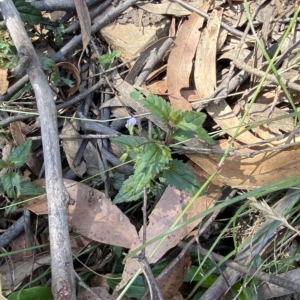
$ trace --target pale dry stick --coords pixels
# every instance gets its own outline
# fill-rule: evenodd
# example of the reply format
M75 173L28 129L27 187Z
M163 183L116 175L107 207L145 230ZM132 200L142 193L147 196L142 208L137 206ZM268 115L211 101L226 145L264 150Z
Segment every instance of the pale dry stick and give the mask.
M145 81L150 73L158 62L163 60L163 58L166 54L166 53L170 48L173 44L174 42L172 38L168 38L159 48L160 49L154 49L150 51L150 55L143 69L135 82L136 87L137 86L141 86Z
M234 65L238 68L244 70L248 73L252 74L258 77L261 77L265 76L265 72L263 71L257 70L257 69L250 66L243 61L238 59L237 60L233 60ZM300 91L300 85L299 85L288 80L286 80L282 79L283 83L289 88L296 91ZM267 74L266 77L266 79L276 84L280 84L279 83L277 79L274 75Z
M67 210L69 203L69 195L63 183L59 142L57 138L58 133L56 108L54 103L51 90L41 67L40 62L24 27L24 25L16 8L11 0L0 1L1 12L5 21L11 37L18 51L22 49L23 54L25 49L26 55L30 61L26 71L30 79L35 95L40 116L44 157L44 161L46 173L46 184L49 218L49 231L51 252L52 288L53 295L56 300L76 300L76 295L75 280L73 272L73 262L69 235Z
M91 33L93 34L98 31L106 25L114 21L117 16L118 16L127 9L136 3L139 0L128 0L126 1L121 3L115 8L94 24L91 29ZM77 35L68 43L57 52L52 59L55 61L65 60L65 55L70 54L68 53L72 52L80 43L81 45L82 37L81 34Z
M58 135L59 140L60 139L67 140L86 139L99 139L103 138L103 139L115 137L119 136L121 134L111 134L107 135L99 134L82 134L84 135L72 136L62 135ZM30 137L31 140L39 140L43 137L39 136L34 136L36 137Z
M230 268L249 276L260 279L260 280L277 285L298 293L300 292L300 286L291 281L281 277L263 272L255 268L245 266L231 260L226 260L225 265ZM211 254L210 252L210 258L215 261L220 262L225 259L224 258L224 257L216 253L212 252ZM208 252L209 251L203 248L199 245L198 248L201 254L205 256Z
M274 112L276 104L278 103L279 95L282 90L281 84L280 86L279 84L275 90L275 95L271 106L270 109L268 116L268 118L271 118ZM283 70L284 70L288 67L289 57L286 57L284 60L280 69ZM291 48L293 45L293 40L292 38L287 42L289 43L288 48ZM295 23L291 31L291 37L294 33L295 35L295 29L296 23ZM279 71L280 73L280 70Z
M151 297L149 298L153 299L153 296L152 287L156 293L157 298L161 300L163 300L163 297L157 283L156 279L155 279L152 271L146 258L145 248L143 248L137 258L139 262L143 265L142 270L144 270L145 271L144 276L146 277L144 277L147 281L150 292ZM143 205L142 209L143 215L143 241L142 239L143 246L147 241L147 231L146 233L147 227L147 194L146 189L144 186L143 193Z
M234 64L230 63L230 68L228 72L228 74L225 80L224 79L224 83L221 83L220 88L222 87L223 93L223 94L225 93L224 97L227 97L229 92L228 93L228 89L229 83L233 75L234 69ZM249 21L245 29L241 38L241 40L238 45L233 59L238 59L239 56L243 45L245 41L247 35L250 29L250 23ZM256 16L260 8L260 6L257 6L256 10L253 13L253 18Z
M271 152L277 150L283 150L287 148L295 146L300 145L300 141L298 142L288 144L284 144L264 149L251 152L238 152L230 151L227 156L236 157L252 158L259 154L264 153ZM196 148L180 146L176 146L177 149L181 149L185 151L184 153L187 154L201 153L204 154L214 154L223 155L225 152L225 150L220 150L208 148Z
M76 272L77 271L73 270L75 276L78 280L78 284L83 287L88 291L95 297L93 298L97 300L101 300L103 299L99 297L89 286L84 283L84 282Z
M207 19L209 18L209 14L205 13L204 12L189 4L181 0L171 0L171 2L174 2L179 4L183 7L190 11L195 12L204 18ZM231 27L227 24L223 22L221 22L221 26L229 32L233 34L234 35L242 37L244 33ZM253 36L249 35L245 36L251 41L255 41L255 39Z
M292 144L290 144L291 141L295 136L300 129L300 122L299 122L290 133L285 143L286 145L289 144L289 146L292 146Z
M199 110L205 107L210 103L215 101L215 100L211 98L216 98L218 102L219 101L225 97L226 95L224 91L224 86L220 85L216 89L213 93L206 98L200 101L193 102L192 105L193 108ZM249 74L244 70L242 70L230 80L229 86L228 88L229 92L233 91L234 90L246 80L249 76ZM300 44L300 41L297 41L296 43L283 54L277 57L276 62L274 65L277 66L281 63L286 56L290 54L294 54L299 53L300 49L296 47ZM268 65L268 62L264 62L261 67ZM256 87L251 88L255 90Z

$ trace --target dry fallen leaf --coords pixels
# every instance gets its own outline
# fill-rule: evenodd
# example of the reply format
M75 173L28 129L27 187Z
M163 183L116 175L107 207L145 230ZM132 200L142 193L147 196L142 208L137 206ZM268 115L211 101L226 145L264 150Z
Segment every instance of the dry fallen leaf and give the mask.
M64 179L64 183L71 198L75 200L75 205L69 205L69 226L73 231L93 240L112 245L129 248L137 237L137 233L135 228L130 222L128 218L117 206L113 205L110 198L106 198L105 194L86 185L70 180ZM46 195L44 195L24 204L27 208L38 215L43 214L47 214L48 212ZM37 186L45 186L45 179L40 179L33 182Z
M72 64L68 62L61 62L56 64L57 66L65 69L69 71L67 77L73 76L75 80L74 86L65 90L65 94L66 98L67 98L74 94L79 88L81 81L80 73L79 72L77 68Z
M252 128L252 129L257 135L263 139L268 139L280 135L284 132L286 133L292 131L294 127L294 123L293 118L285 118L278 120L271 120L274 118L281 117L287 115L285 111L276 107L273 110L272 117L269 122L265 122L261 124L259 124L260 121L268 121L269 117L270 109L270 105L263 104L257 103L253 103L250 110L248 117L248 122L256 122L260 125Z
M211 14L206 27L204 30L197 48L195 62L195 67L194 76L195 84L201 100L207 97L212 94L216 86L216 58L217 44L222 16L222 10L213 10Z
M164 274L161 276L159 275L157 279L156 277L157 283L162 294L164 299L171 299L175 296L183 282L185 278L187 272L191 264L191 259L189 253L187 252L181 259L177 261L177 263L172 267L168 273Z
M232 157L227 157L219 172L217 173L216 178L224 184L234 187L238 187L242 189L253 189L294 176L299 175L300 163L300 150L285 150L281 151L274 151L258 154L252 158ZM207 173L212 174L216 169L222 156L212 155L194 154L192 155L188 155L190 159L206 171ZM214 146L219 149L225 150L225 146L220 146ZM249 152L249 150L244 150L245 152Z
M9 83L9 81L7 79L7 75L8 69L6 69L0 68L0 95L2 95L6 93Z
M175 40L175 45L171 51L168 62L167 71L167 79L169 99L173 109L177 110L180 109L184 111L187 110L192 110L191 104L181 96L181 89L189 87L190 83L190 75L193 65L193 60L197 46L197 42L200 37L200 30L203 26L204 18L194 12L190 15L188 20L184 22ZM209 6L207 3L200 7L202 11L207 12Z
M40 254L36 254L34 260L32 256L26 257L21 260L14 262L12 266L10 263L10 267L6 264L0 266L1 282L3 290L10 290L13 285L15 289L22 283L25 278L32 274L32 272L43 265L50 265L51 259L50 253L42 253ZM14 281L12 283L11 280L13 277ZM13 265L13 269L9 268L12 267Z
M69 166L74 173L81 178L82 178L84 174L85 174L87 169L86 164L83 160L77 165L74 165L74 160L76 156L82 142L82 139L71 139L73 140L64 139L61 143L67 159ZM62 134L66 136L81 136L78 132L80 128L79 125L80 127L78 120L71 120L71 122L66 119L65 119L62 131Z
M238 118L235 115L230 107L224 99L217 104L213 104L207 107L207 112L222 129L226 133L232 136L235 134L236 129L240 122ZM248 131L246 131L236 137L237 140L243 143L247 144L251 144L258 143L262 141L261 139L256 137ZM242 126L240 129L240 133L246 128Z
M108 300L116 300L117 298L118 297L109 294L106 287L102 287L91 287L90 289L100 297L97 299ZM96 300L96 299L89 291L86 290L84 291L78 295L77 300Z
M81 58L84 52L90 41L91 37L91 19L87 3L85 0L74 0L74 5L75 3L76 10L80 25L81 30L82 42L83 46L82 53L78 62L78 67L80 64Z
M164 193L149 217L149 222L147 226L147 241L161 234L170 228L170 227L183 210L192 197L186 193L169 186ZM209 187L207 195L198 197L185 216L183 221L188 219L206 210L214 205L221 188L222 184L215 180ZM156 262L170 249L174 247L200 222L200 218L170 234L166 240L162 244L149 261L150 264ZM140 268L139 264L135 259L127 259L121 281L116 289L122 288ZM189 161L189 166L193 169L197 176L199 186L205 182L208 175L196 165L190 162ZM142 240L143 228L140 229L139 236L135 240L130 249L132 251L142 245ZM146 257L155 249L159 241L153 243L146 248Z

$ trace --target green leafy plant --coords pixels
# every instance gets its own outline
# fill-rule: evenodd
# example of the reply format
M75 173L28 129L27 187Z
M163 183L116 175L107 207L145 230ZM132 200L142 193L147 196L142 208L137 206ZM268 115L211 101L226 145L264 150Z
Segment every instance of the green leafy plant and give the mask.
M107 53L99 57L99 62L105 70L107 70L114 59L120 57L121 55L121 51L119 50L114 50L113 52L109 53Z
M36 25L40 23L42 19L42 16L41 11L36 8L28 2L27 2L24 0L13 0L14 3L17 10L19 11L22 21L27 23L32 26Z
M198 190L198 185L193 173L182 161L172 158L171 142L181 142L197 136L209 144L214 144L213 140L203 128L202 125L205 120L206 114L200 112L184 111L179 110L175 111L171 108L170 104L160 97L152 94L140 101L140 92L133 92L130 97L139 102L150 111L153 115L167 126L169 130L165 135L164 141L146 137L133 136L136 121L133 117L126 122L131 136L119 136L111 139L114 143L126 151L121 157L121 161L125 162L128 157L135 160L134 173L123 184L115 198L113 203L127 202L137 200L141 198L144 188L154 191L162 184L170 184L181 190L184 190L193 194ZM161 137L162 135L156 131L156 137Z
M63 45L63 36L62 36L64 32L65 28L63 24L57 24L57 26L46 25L45 28L49 30L53 33L55 41L56 46L58 47L62 47Z
M4 31L0 30L0 67L7 68L12 68L16 66L18 59L18 57L16 49L13 45L11 45Z
M14 203L19 201L19 197L22 195L28 195L35 196L45 192L44 188L39 188L34 186L30 180L22 181L18 171L20 167L24 165L29 154L31 149L32 141L28 139L26 142L11 152L9 156L6 160L0 159L0 169L5 169L6 171L2 176L0 182L0 193L4 195L5 194L10 198L14 199Z

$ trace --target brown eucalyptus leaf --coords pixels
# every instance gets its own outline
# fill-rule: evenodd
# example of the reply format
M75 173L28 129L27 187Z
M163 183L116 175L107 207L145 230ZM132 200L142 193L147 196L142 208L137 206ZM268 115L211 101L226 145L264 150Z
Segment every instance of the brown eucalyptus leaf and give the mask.
M149 222L147 226L147 235L146 240L148 241L168 230L181 213L193 196L178 190L173 187L168 186L164 193L149 217ZM180 222L180 223L206 210L211 207L213 207L223 185L219 181L214 181L209 187L206 195L198 197ZM199 219L191 223L190 223L183 227L168 235L168 237L156 251L154 255L148 260L150 264L157 262L167 251L177 245L179 241L189 234L200 221ZM140 264L135 259L131 258L126 261L124 270L122 276L122 280L117 287L118 290L124 286L140 268ZM187 165L197 174L197 179L200 187L206 180L207 174L200 168L191 162ZM142 245L143 228L140 229L139 235L132 244L130 251L132 251ZM160 241L157 241L146 247L146 257L148 257L156 247Z
M239 157L227 157L224 163L216 176L218 180L227 185L238 188L251 190L260 187L291 177L298 175L300 167L300 150L290 149L292 150L272 151L264 153L261 153L251 158ZM212 174L216 169L220 162L221 156L217 155L197 154L188 155L190 159L203 169L209 174ZM220 150L224 150L226 145L213 146ZM254 150L238 150L241 152L253 152Z
M224 99L217 104L213 104L206 108L207 112L222 129L226 133L232 136L235 134L236 130L240 123L239 119L235 115L230 107ZM243 143L248 144L252 144L256 143L261 142L261 140L248 131L246 131L236 137L237 140ZM246 128L241 125L240 132L241 132Z
M91 35L91 20L90 15L87 4L85 0L74 0L74 2L80 25L82 38L83 48L83 53L90 41Z
M193 60L197 46L197 41L199 40L201 32L200 31L205 19L194 12L189 17L189 19L184 22L175 40L175 45L172 49L169 57L167 69L167 79L169 99L173 109L177 110L180 109L184 111L187 110L192 110L191 104L181 95L181 89L189 87L190 75L193 65ZM207 12L209 6L207 1L201 8L202 11Z
M179 260L178 260L176 264L172 267L168 273L163 273L162 277L160 274L156 280L164 299L171 299L175 296L182 284L185 278L187 272L191 264L191 259L189 254L188 252Z
M0 68L0 95L2 95L6 93L9 83L9 81L7 79L7 75L8 69L6 69Z
M83 177L87 170L87 167L85 161L81 161L79 165L74 166L74 160L82 142L82 139L76 139L68 140L70 139L64 139L61 143L68 162L68 164L71 169L75 174L81 178ZM71 120L71 122L70 122L66 119L63 126L62 133L63 135L68 136L77 136L81 135L78 132L80 128L79 127L78 120Z
M73 231L93 240L112 245L128 248L132 245L133 241L138 237L135 227L130 222L128 218L117 206L113 205L110 198L106 198L105 194L100 191L78 182L70 180L64 179L64 183L71 199L75 200L75 205L69 205L69 226ZM27 208L38 215L48 213L47 200L46 195L43 195L29 202L23 203ZM36 186L45 186L45 179L40 179L33 182Z
M216 86L216 59L217 43L219 34L220 26L222 15L222 10L213 10L211 14L206 27L204 30L197 48L195 61L195 65L194 78L196 87L201 100L207 97L212 94Z

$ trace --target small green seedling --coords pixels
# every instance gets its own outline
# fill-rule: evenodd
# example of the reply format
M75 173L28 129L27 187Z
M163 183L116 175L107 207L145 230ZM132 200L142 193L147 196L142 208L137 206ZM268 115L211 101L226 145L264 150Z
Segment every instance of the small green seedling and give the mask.
M140 101L141 92L133 92L130 97L139 102L153 114L159 120L166 125L169 130L165 135L164 141L146 137L133 136L135 121L132 117L127 122L127 126L131 136L120 136L110 139L125 151L121 159L124 163L128 157L135 160L134 173L123 184L115 198L114 203L128 202L140 199L142 195L144 188L154 191L156 187L161 185L157 183L169 184L174 186L180 190L184 190L193 194L199 189L196 179L192 171L181 161L173 158L170 146L171 142L183 142L196 136L210 144L214 144L213 140L202 126L203 122L205 121L206 115L200 112L173 110L170 104L160 97L152 94ZM157 138L162 134L156 134Z
M30 152L32 141L28 140L24 143L11 152L9 156L6 160L0 159L0 170L5 169L6 171L2 176L0 182L0 194L5 195L9 198L14 200L14 203L18 202L21 195L32 196L40 195L45 192L45 189L35 187L30 180L22 181L18 171L25 163Z
M113 62L115 58L119 58L121 55L121 51L119 50L114 50L113 52L104 54L105 55L100 56L99 61L99 62L102 66L104 70L107 70L110 66L112 62Z

